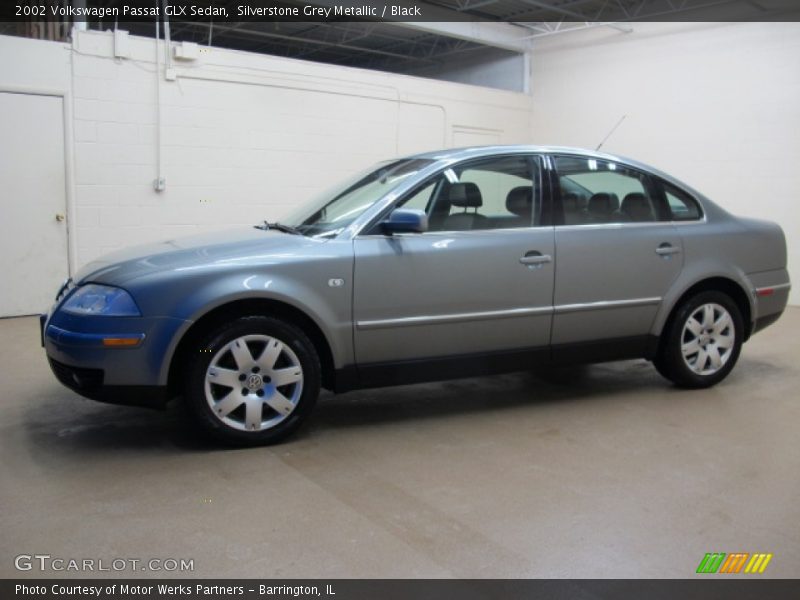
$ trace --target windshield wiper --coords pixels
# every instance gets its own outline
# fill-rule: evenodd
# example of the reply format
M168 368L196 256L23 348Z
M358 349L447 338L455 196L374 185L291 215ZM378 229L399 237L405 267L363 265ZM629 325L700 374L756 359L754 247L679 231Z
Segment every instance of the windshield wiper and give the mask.
M275 230L295 235L303 235L299 230L293 227L277 222L273 222L271 223L265 220L264 220L263 224L254 226L255 228L265 230Z

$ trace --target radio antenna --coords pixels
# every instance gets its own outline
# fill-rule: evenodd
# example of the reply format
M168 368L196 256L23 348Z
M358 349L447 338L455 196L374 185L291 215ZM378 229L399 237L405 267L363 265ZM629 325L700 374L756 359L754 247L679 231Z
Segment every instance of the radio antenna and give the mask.
M611 130L600 143L595 150L599 151L600 149L622 123L628 115L623 115L621 118Z

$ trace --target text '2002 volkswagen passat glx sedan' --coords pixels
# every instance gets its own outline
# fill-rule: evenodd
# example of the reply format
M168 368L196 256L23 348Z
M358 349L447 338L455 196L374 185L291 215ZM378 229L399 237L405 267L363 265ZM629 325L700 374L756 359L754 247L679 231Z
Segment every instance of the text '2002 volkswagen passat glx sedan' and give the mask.
M545 362L594 362L634 358L651 359L658 371L679 386L698 388L717 384L732 370L747 337L778 319L785 307L790 288L784 235L777 224L736 217L668 175L625 158L571 149L515 146L446 150L381 163L280 222L214 235L200 235L120 252L88 265L62 287L49 314L42 317L43 339L52 369L61 382L87 397L118 403L155 405L182 394L200 425L224 441L243 444L273 443L295 430L310 414L322 386L333 391L523 370Z

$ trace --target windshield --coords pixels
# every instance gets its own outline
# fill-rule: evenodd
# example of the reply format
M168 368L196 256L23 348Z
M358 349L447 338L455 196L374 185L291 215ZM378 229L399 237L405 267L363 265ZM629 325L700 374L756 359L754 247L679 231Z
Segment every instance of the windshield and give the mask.
M304 235L316 237L327 237L337 235L381 198L395 188L403 181L430 165L433 161L428 159L404 159L380 163L330 192L326 193L315 201L303 206L280 222L292 227Z

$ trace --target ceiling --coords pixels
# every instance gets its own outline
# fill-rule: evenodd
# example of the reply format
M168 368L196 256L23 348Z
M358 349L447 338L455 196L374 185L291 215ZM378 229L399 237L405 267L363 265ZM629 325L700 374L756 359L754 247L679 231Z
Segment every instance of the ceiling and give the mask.
M628 32L633 28L629 23L638 20L679 19L716 20L720 18L769 20L798 7L796 0L428 0L419 2L426 17L431 16L437 21L467 21L503 25L504 30L490 40L469 38L474 27L438 29L436 23L428 23L424 29L399 23L357 21L295 22L246 21L217 24L202 22L176 24L172 29L172 38L250 51L349 66L403 72L413 72L443 65L458 55L485 51L487 47L502 48L499 52L519 52L523 43L536 38L588 27L605 26ZM332 4L323 0L308 0L312 4ZM498 37L506 37L510 49Z
M799 7L797 0L426 0L417 2L429 23L403 23L333 20L322 22L287 22L256 20L215 22L211 20L190 22L172 20L171 39L327 63L405 73L413 73L445 66L457 57L475 55L485 52L514 54L524 51L534 39L590 27L610 27L627 33L633 29L637 20L778 20ZM135 34L153 36L155 26L151 22L119 24ZM322 6L347 3L340 0L281 0L283 5L316 4ZM19 26L0 23L0 32L38 37L44 36L19 31ZM122 0L87 0L89 6L122 4ZM215 6L230 5L230 12L234 15L238 0L215 1ZM113 28L112 22L89 23L91 29Z
M413 29L397 24L341 21L343 22L271 22L227 23L210 28L202 24L181 24L172 27L172 39L185 40L208 43L210 32L212 45L255 52L355 67L395 71L411 70L440 64L455 55L487 48L482 43Z

